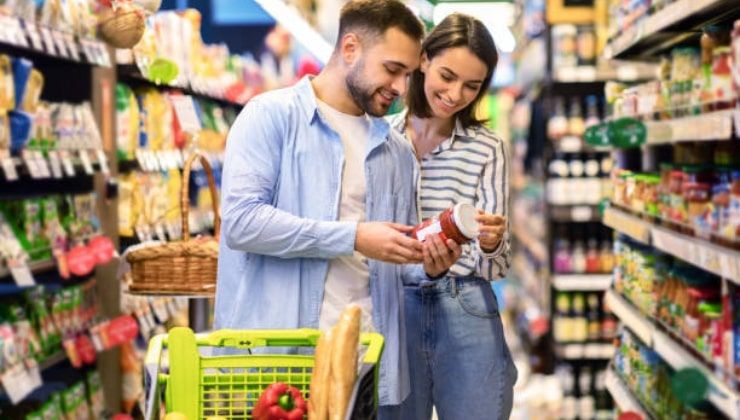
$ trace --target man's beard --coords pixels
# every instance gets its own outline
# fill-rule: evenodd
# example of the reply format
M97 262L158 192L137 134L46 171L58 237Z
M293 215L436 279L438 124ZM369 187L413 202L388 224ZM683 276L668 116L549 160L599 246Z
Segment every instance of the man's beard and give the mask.
M358 107L364 112L374 117L383 117L387 111L388 107L383 107L374 103L373 98L374 94L377 90L364 84L362 74L362 70L364 70L364 61L360 60L349 73L345 80L346 86L352 98Z

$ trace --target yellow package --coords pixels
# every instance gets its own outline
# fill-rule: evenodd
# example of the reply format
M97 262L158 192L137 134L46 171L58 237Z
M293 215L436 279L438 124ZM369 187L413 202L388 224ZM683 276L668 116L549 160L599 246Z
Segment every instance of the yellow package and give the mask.
M10 148L10 131L9 120L8 115L6 110L0 108L0 150L6 150Z
M36 112L44 83L44 78L42 73L35 69L32 69L27 83L26 91L21 108L25 111L32 114Z
M15 97L15 90L12 67L10 58L6 55L0 53L0 108L7 111L14 109Z
M171 127L166 127L165 118L165 114L167 110L167 105L164 96L159 92L155 90L147 90L144 94L142 104L146 112L145 128L147 135L148 149L158 151L163 149L166 129L171 129Z

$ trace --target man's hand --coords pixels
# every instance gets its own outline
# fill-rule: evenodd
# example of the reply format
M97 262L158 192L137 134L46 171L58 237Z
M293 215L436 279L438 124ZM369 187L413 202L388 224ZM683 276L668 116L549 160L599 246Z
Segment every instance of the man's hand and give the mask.
M418 241L406 235L409 232L414 228L396 223L380 222L358 223L356 235L355 249L366 257L381 261L399 264L406 264L422 262L422 244Z
M423 243L423 263L426 274L430 277L438 277L450 268L459 258L462 252L462 248L453 240L447 239L446 243L437 235L429 235Z
M482 210L478 209L478 215L475 217L479 224L480 235L479 236L479 243L482 250L486 252L492 252L497 248L504 236L506 229L506 217L504 216L487 213Z

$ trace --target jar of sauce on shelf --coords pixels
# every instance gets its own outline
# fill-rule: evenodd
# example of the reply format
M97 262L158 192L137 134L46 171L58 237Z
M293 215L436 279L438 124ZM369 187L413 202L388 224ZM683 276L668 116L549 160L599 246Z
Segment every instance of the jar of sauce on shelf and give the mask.
M731 57L731 51L729 47L716 47L713 52L713 57L711 81L713 94L714 106L715 110L729 109L734 107L734 93L732 76Z
M477 212L474 206L466 203L460 203L447 209L435 217L430 218L415 226L411 233L412 237L422 242L431 235L438 235L444 241L451 239L461 245L467 243L476 238L479 234L479 226L476 218Z

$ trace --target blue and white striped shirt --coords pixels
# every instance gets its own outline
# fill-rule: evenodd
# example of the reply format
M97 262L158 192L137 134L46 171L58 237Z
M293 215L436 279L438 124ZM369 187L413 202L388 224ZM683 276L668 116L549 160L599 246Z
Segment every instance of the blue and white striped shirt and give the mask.
M417 171L417 205L421 219L432 217L453 205L459 203L468 203L489 213L508 216L509 176L508 155L504 141L481 124L464 128L458 120L452 136L444 141L428 155L423 157ZM450 275L455 277L475 275L490 281L504 277L510 265L510 236L508 228L504 238L496 250L490 253L483 252L478 245L464 245L462 257L450 269ZM410 141L406 135L406 111L389 117L390 126Z

